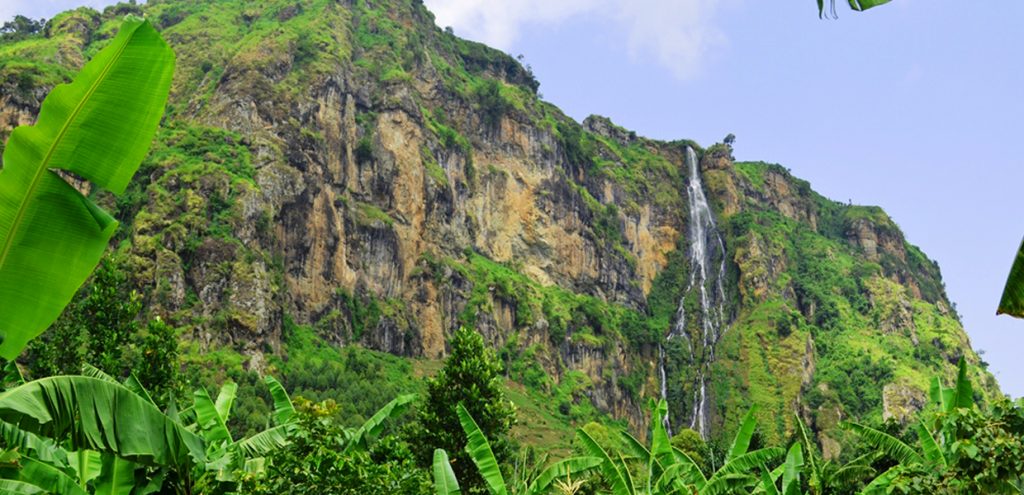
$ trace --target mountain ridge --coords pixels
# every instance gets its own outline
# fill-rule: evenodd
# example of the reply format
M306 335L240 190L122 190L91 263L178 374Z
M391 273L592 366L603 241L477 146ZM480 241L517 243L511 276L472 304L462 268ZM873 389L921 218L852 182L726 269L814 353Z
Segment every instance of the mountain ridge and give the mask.
M446 339L458 325L474 326L500 352L508 375L537 397L556 402L558 420L576 423L607 413L644 432L644 400L661 395L658 349L663 347L672 425L690 425L697 383L707 370L711 437L735 424L751 403L760 404L766 438L777 439L792 431L793 411L815 426L824 449L836 452L837 419L849 416L906 419L923 404L928 378L937 373L949 378L960 355L979 363L945 293L937 265L907 241L884 210L829 201L779 165L734 161L730 145L646 139L597 115L577 123L537 97L538 81L513 57L440 30L421 2L304 0L190 2L181 0L152 1L142 6L120 4L101 13L85 8L60 14L34 39L0 43L0 138L31 119L44 95L110 39L119 17L133 12L150 18L178 53L179 66L165 124L125 200L98 195L123 223L112 253L144 298L146 311L182 328L192 361L210 366L206 374L281 372L289 382L289 342L301 331L335 346L360 346L404 357L436 359L444 356ZM724 329L707 356L683 348L683 339L664 339L683 314L702 314L690 276L688 165L696 167L725 249L722 276ZM999 393L993 377L977 372L983 396ZM679 333L694 342L703 331L689 318Z

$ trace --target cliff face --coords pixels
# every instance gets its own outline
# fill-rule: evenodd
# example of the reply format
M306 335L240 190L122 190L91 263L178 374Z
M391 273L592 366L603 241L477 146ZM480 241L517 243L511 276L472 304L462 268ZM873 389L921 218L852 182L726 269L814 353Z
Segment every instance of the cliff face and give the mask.
M790 431L793 410L828 432L840 416L878 414L905 415L932 374L948 376L961 353L978 362L944 294L937 266L911 245L881 210L829 202L779 166L733 162L729 147L647 140L596 116L578 124L536 97L537 82L515 59L440 31L419 2L314 0L220 1L151 0L145 6L73 11L51 19L44 39L0 45L0 137L31 119L45 93L109 40L126 10L151 18L177 52L179 63L165 125L126 197L101 199L125 221L113 251L146 300L146 311L188 329L185 337L203 351L229 349L242 355L247 368L259 372L280 349L285 320L313 328L323 340L339 346L358 345L402 356L441 358L447 337L460 325L474 325L500 352L510 375L538 394L584 403L641 427L646 398L659 396L659 345L664 347L673 424L686 426L692 419L695 369L707 368L711 432L736 421L750 403L760 403L770 437ZM698 150L700 180L714 210L725 251L723 326L710 354L696 354L681 344L700 337L694 323L683 324L687 339L664 339L691 297L687 147ZM875 399L847 395L883 386ZM835 370L869 373L862 384ZM985 375L985 394L997 390Z

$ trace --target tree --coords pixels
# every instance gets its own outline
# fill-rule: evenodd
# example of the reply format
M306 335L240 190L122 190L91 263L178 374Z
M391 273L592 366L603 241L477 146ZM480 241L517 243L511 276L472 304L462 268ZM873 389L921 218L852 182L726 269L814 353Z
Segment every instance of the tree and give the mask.
M127 278L114 259L105 258L93 275L91 282L44 336L32 343L29 364L33 377L78 373L84 363L89 363L114 376L126 376L132 364L126 353L138 330L137 318L142 305L140 296L128 286Z
M413 494L426 493L429 489L429 479L426 472L416 467L408 447L391 436L383 438L371 445L366 438L379 435L386 420L398 414L411 397L404 395L383 408L356 431L346 430L334 421L337 406L330 400L316 404L299 398L295 411L294 432L290 434L287 446L269 451L266 472L257 475L243 474L239 492L256 495L288 493L295 494L362 494L366 493Z
M586 473L594 469L602 463L602 459L595 457L572 457L552 464L542 471L537 464L532 468L526 468L509 482L505 480L490 443L466 408L460 403L457 407L457 412L462 428L468 439L465 450L485 482L487 492L491 495L540 495L548 493L552 486L564 487L572 485L573 489L559 491L574 493L579 489L580 484L572 484L572 476ZM446 451L442 449L434 449L432 470L434 481L435 493L439 495L461 495L460 485L453 470Z
M9 41L15 41L24 39L41 32L46 24L45 19L34 20L21 15L16 15L13 21L5 22L0 28L0 40Z
M421 465L425 467L432 465L435 448L446 450L452 457L455 473L465 493L483 493L485 483L465 450L467 438L457 413L457 407L460 403L476 421L484 435L490 440L495 456L500 462L510 458L512 449L508 434L515 421L514 406L505 398L499 374L501 367L493 351L485 346L482 336L472 329L460 328L452 338L450 355L438 375L427 382L427 395L419 410L417 423L410 428L409 435L410 443Z
M147 324L146 333L142 336L139 351L138 362L133 368L139 380L151 393L158 404L168 404L179 387L178 379L179 367L178 337L174 329L158 317Z

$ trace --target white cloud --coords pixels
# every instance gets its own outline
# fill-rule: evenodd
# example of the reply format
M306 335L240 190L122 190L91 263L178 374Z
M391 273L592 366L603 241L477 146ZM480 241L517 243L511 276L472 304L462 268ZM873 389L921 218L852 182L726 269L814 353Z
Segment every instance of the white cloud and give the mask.
M557 24L576 16L589 15L598 17L619 28L631 55L637 58L651 58L681 79L686 79L699 71L702 60L709 51L725 42L725 38L714 23L715 12L724 4L722 0L431 0L426 0L427 5L435 15L438 25L453 27L460 36L477 40L508 51L519 37L522 28L527 24Z

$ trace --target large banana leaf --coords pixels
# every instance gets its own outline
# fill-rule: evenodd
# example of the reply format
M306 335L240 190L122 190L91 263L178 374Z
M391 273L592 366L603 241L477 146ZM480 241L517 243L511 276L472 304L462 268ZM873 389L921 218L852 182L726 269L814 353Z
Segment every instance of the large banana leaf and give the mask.
M42 495L50 492L36 485L30 483L19 481L6 479L2 479L0 482L0 495L33 495L38 494Z
M102 454L96 451L84 449L67 453L71 466L74 470L78 478L78 484L81 486L87 486L90 482L101 474L102 466Z
M278 380L268 374L264 379L273 399L274 407L273 417L275 425L282 425L288 422L295 414L295 409L288 393Z
M51 465L29 457L23 457L19 460L20 466L17 470L5 470L2 474L5 479L15 480L46 488L49 492L61 495L86 495L87 491L79 485L78 481L67 473Z
M446 452L442 449L435 449L433 460L433 474L435 490L435 495L461 495L460 488L450 463Z
M760 490L769 495L781 495L775 484L775 480L772 479L770 470L768 469L766 465L762 464L760 469L761 473L761 481Z
M94 495L130 495L135 487L135 471L139 466L135 463L120 458L111 454L103 454L101 473L95 483Z
M366 443L368 438L377 436L382 431L387 420L402 413L408 404L416 398L415 394L408 394L397 397L384 406L360 426L354 433L345 449L347 451L353 448L369 448Z
M804 459L800 442L795 442L789 450L784 464L783 481L783 491L784 495L801 495L801 483L800 474L804 465Z
M217 407L227 401L225 396L234 394L238 387L233 383L229 382L222 387L216 404L205 388L200 388L194 391L193 398L194 409L199 427L204 439L211 445L220 445L229 444L233 442L230 432L226 425L227 418L220 413L223 408L227 413L229 408Z
M918 439L922 446L925 459L931 464L946 467L947 462L940 447L931 432L923 423L919 421L916 426L916 430L918 434Z
M955 407L960 408L966 408L970 409L974 406L973 389L972 385L967 374L967 367L965 359L961 357L958 364L958 371L957 380L954 389L955 390L954 401Z
M527 490L527 495L541 495L546 493L553 482L558 479L568 478L574 475L585 473L592 470L601 464L602 459L595 457L572 457L553 464L540 473L530 484Z
M746 453L751 441L756 428L756 417L757 405L753 405L743 418L741 425L735 436L732 444L726 459L727 462L732 459Z
M1023 240L1013 263L997 310L997 314L1005 314L1019 318L1024 317L1024 242Z
M900 466L894 466L878 476L862 489L861 494L864 495L880 495L888 493L888 489L892 482L900 473Z
M628 482L622 471L612 460L608 454L583 428L577 429L577 439L582 449L590 455L601 459L600 469L606 481L611 484L613 495L630 495L634 492L631 488L631 482Z
M255 457L266 456L273 452L286 446L291 442L290 437L297 425L293 423L288 423L270 428L239 441L236 444L247 457Z
M854 432L870 444L901 464L907 465L924 462L924 458L909 446L900 440L886 433L870 427L854 422L845 422L840 424L843 428Z
M125 21L115 39L86 64L72 83L55 87L43 103L35 126L19 127L12 132L3 155L4 168L0 172L0 296L5 308L0 314L0 357L11 360L18 356L29 340L42 332L55 320L97 264L118 223L56 173L56 169L68 171L116 194L121 194L148 150L165 106L174 65L174 54L147 21L132 18Z
M776 447L769 447L751 451L733 458L720 468L708 481L709 483L715 478L720 478L730 474L742 474L749 473L759 468L761 464L766 464L782 456L785 452L782 448Z
M50 439L43 438L6 423L0 423L0 436L7 448L16 448L20 454L27 455L51 464L62 467L69 466L69 460L66 452Z
M70 438L73 449L89 449L112 453L136 462L166 466L186 466L205 459L203 443L199 437L165 415L152 404L121 385L94 378L79 376L56 376L33 381L0 394L0 420L13 424L29 432L56 439Z
M462 427L467 437L466 451L477 467L491 495L508 495L508 491L499 467L489 443L477 424L465 408L460 402L456 410Z

